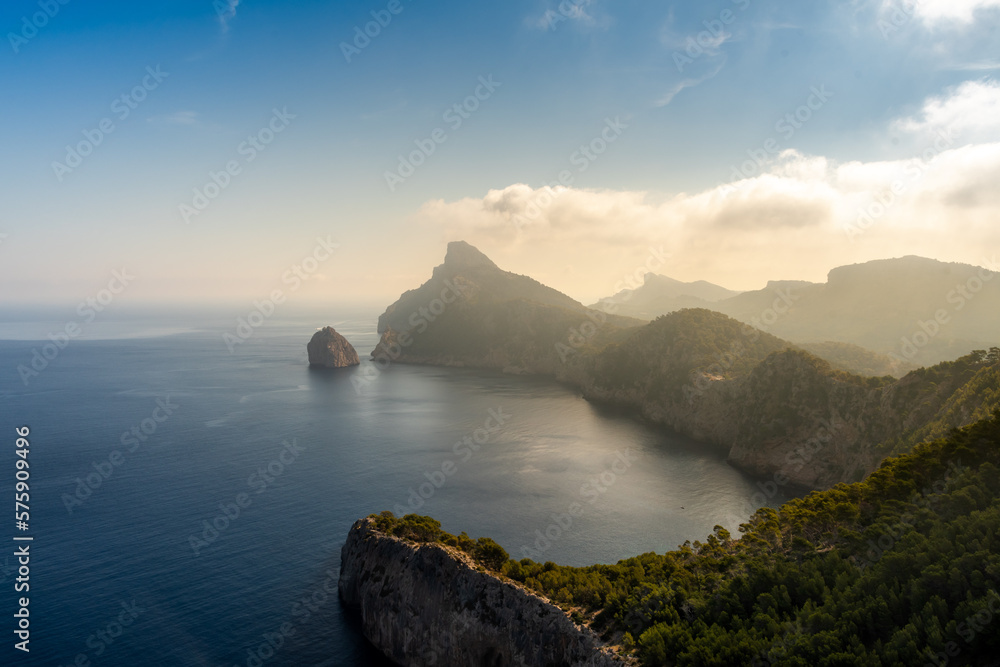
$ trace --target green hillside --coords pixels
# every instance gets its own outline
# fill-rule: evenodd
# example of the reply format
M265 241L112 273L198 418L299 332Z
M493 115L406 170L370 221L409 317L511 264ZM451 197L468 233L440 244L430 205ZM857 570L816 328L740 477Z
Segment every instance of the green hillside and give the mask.
M915 449L912 453L886 460L866 481L814 493L776 509L761 509L742 528L739 540L720 527L706 539L662 555L650 553L610 565L575 568L526 560L504 564L503 573L563 605L606 635L633 647L644 665L736 665L769 664L828 667L930 664L933 653L949 656L949 664L996 665L1000 650L1000 414Z

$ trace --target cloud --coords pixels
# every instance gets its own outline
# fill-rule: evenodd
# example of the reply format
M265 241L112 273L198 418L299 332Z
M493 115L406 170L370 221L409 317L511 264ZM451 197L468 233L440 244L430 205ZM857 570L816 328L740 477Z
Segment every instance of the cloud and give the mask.
M698 77L683 79L675 84L665 93L653 102L655 107L664 107L670 104L679 93L686 89L695 87L719 74L727 61L723 54L722 60L718 62L708 71L704 74Z
M223 33L228 32L229 26L229 22L236 17L236 11L242 0L215 0L214 4Z
M946 94L926 99L919 114L896 120L892 125L893 130L918 137L926 137L944 133L975 139L1000 139L1000 83L992 80L968 81L948 90Z
M448 234L487 237L494 243L574 242L590 240L614 244L631 244L655 237L710 233L780 233L785 229L837 232L855 222L858 212L886 193L895 191L891 215L884 215L885 226L950 228L957 219L948 216L959 208L990 206L1000 203L1000 192L994 186L1000 176L1000 142L950 148L943 143L922 156L902 160L842 163L789 150L758 176L691 194L681 193L659 201L650 192L550 187L533 188L522 183L490 191L482 198L467 198L453 202L435 200L425 203L418 216L446 229Z
M945 68L954 71L990 71L1000 69L1000 61L994 60L980 60L978 61L958 64Z
M674 69L684 77L671 85L666 92L653 102L654 106L662 107L669 105L678 94L686 89L695 87L716 76L727 63L727 55L722 47L727 43L736 39L734 33L725 30L721 21L715 21L719 25L710 29L703 29L695 34L683 34L674 28L675 21L672 13L660 33L659 41L667 49ZM702 73L691 75L691 69Z
M886 0L883 6L892 8L900 6L906 11L911 11L926 24L931 24L943 22L952 22L971 23L974 19L977 11L1000 7L1000 0L910 0L901 4L894 0Z
M539 16L530 16L525 21L528 26L535 29L550 31L557 30L559 25L566 22L590 28L607 28L610 24L610 20L606 18L599 20L586 10L594 4L596 0L562 0L557 3L551 2L546 2L546 10Z
M697 58L706 55L717 55L724 43L733 39L734 35L724 30L712 31L703 29L696 34L683 34L673 29L674 21L672 15L666 26L661 30L660 43L667 49L679 51L691 50L687 55L692 58Z
M484 198L469 198L449 203L442 200L426 202L419 216L445 228L449 235L468 235L490 238L490 243L598 241L602 244L625 245L693 233L736 233L829 226L832 222L837 198L836 169L823 158L810 158L791 151L787 151L766 173L754 178L692 194L681 193L658 202L649 192L548 187L534 188L521 183L488 192Z
M982 264L982 253L995 252L1000 244L1000 187L1000 140L996 108L1000 91L994 82L975 81L926 100L918 114L891 123L901 131L928 137L909 158L874 161L840 161L786 149L752 177L691 193L668 195L639 191L513 185L489 191L484 197L427 201L416 215L419 223L439 229L447 240L462 238L483 248L501 265L535 277L577 297L598 298L612 292L605 276L617 266L627 270L651 246L662 246L673 254L672 265L661 272L683 280L709 279L739 289L758 288L760 276L822 280L831 267L858 261L911 254ZM961 144L953 138L927 134L951 126L980 133L994 132L993 140ZM572 272L561 262L572 262Z

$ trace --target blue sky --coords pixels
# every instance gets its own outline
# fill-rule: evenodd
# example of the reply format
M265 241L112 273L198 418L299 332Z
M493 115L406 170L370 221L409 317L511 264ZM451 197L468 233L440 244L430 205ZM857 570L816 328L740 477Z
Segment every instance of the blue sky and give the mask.
M108 281L112 268L131 267L140 275L127 297L139 301L245 301L267 293L287 268L312 252L318 237L332 237L342 248L301 288L300 299L386 301L427 278L449 239L466 238L511 270L528 273L584 301L608 294L620 275L643 263L651 246L665 246L675 260L661 272L683 279L708 279L740 290L758 287L771 278L821 279L835 265L912 253L982 265L996 247L998 106L998 0L925 0L915 8L882 0L803 3L746 0L693 3L579 1L437 2L410 0L345 3L242 1L101 2L11 1L0 9L3 134L0 303L75 302ZM185 217L182 208L232 161L239 170L201 212ZM499 83L456 128L444 113L476 92L481 77ZM391 189L385 176L419 145L435 147L413 174ZM277 109L286 125L250 162L239 147L270 124ZM857 215L900 177L903 184L885 213L862 229ZM347 60L342 47L373 19L372 12L392 20ZM600 138L609 118L623 130L591 161L576 151ZM64 171L68 148L91 140L102 139L75 169ZM809 117L789 136L775 124L797 110ZM917 178L902 177L908 160L923 155ZM926 154L945 125L953 131L949 142ZM738 177L732 174L754 154L767 156ZM125 118L122 101L146 81ZM567 170L573 182L546 191ZM436 128L447 140L426 144ZM96 135L104 120L114 131Z

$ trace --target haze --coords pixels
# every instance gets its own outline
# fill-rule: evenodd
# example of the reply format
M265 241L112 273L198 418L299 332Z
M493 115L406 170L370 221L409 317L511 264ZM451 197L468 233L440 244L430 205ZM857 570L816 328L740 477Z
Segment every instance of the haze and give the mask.
M611 294L624 275L640 271L654 251L670 257L656 272L687 281L704 279L735 290L759 289L771 278L823 281L831 267L909 254L984 266L996 261L1000 200L1000 97L994 41L1000 18L998 0L924 1L915 6L875 1L796 3L740 0L705 3L576 1L291 3L189 0L166 2L54 3L43 24L38 2L6 2L2 16L7 52L0 65L8 99L2 112L5 159L0 169L5 208L0 220L0 303L75 303L107 285L115 269L135 273L128 302L234 302L234 318L246 302L290 286L282 277L326 242L340 245L292 295L301 301L389 303L440 263L447 242L463 238L507 269L533 277L586 303Z

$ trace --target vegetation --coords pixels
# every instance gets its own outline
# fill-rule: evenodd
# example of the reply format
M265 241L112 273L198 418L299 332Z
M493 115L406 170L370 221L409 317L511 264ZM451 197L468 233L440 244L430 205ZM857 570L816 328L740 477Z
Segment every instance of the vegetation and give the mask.
M589 621L596 630L634 650L643 665L785 665L822 667L942 664L988 664L1000 651L1000 410L992 417L887 461L865 481L810 494L776 509L762 508L742 527L739 540L719 525L704 542L687 543L664 555L649 553L617 563L580 568L509 559L499 568L502 574L546 596ZM478 544L467 537L442 534L435 520L410 515L401 519L377 518L392 534L428 536L475 553Z
M610 345L596 355L592 363L592 374L602 386L612 389L638 389L647 398L677 401L687 400L683 388L690 387L696 378L703 374L722 379L731 379L747 374L772 353L789 348L791 344L718 313L703 309L687 309L659 317L648 325L637 330L623 343Z
M504 574L569 607L583 607L593 618L594 627L610 635L620 633L625 643L633 642L643 665L914 665L930 663L932 655L943 654L951 664L982 664L1000 654L1000 414L886 462L864 482L839 486L788 503L779 510L763 508L741 527L738 541L719 525L704 543L684 544L679 550L662 555L649 553L611 565L575 568L523 560L506 564Z
M801 348L829 362L833 368L862 376L879 377L889 375L899 377L917 367L912 363L898 361L885 354L878 353L850 343L827 341L814 343L798 344Z
M418 543L440 543L460 550L470 555L476 562L493 571L499 571L509 560L508 554L500 545L490 538L482 537L474 541L464 532L457 536L442 531L440 522L430 517L410 514L398 519L391 511L385 511L380 514L374 514L369 517L374 520L376 529L383 533Z
M1000 407L1000 348L994 347L987 350L977 350L954 361L944 362L928 368L921 368L908 375L905 382L901 382L893 405L902 413L917 416L918 425L897 439L886 444L887 453L904 453L921 441L943 437L953 429L988 417Z

